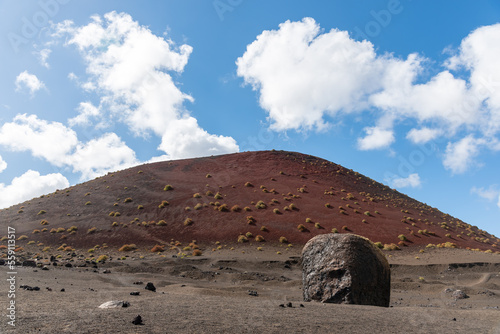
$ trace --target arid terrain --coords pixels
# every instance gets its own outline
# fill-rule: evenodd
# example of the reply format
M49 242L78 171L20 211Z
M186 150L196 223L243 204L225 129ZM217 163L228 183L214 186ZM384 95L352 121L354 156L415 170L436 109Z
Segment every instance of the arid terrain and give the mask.
M29 267L18 268L17 315L16 328L12 330L6 321L7 298L1 297L2 321L0 328L2 333L280 333L319 333L344 331L351 333L500 333L500 255L457 249L432 249L423 253L416 253L410 250L386 253L392 266L391 308L302 302L300 252L298 248L258 251L242 245L238 250L224 250L208 252L206 256L179 258L172 252L161 255L140 251L130 252L125 260L116 259L122 255L118 253L105 263L95 265L76 259L72 268L48 265L48 270ZM99 309L100 304L114 300L130 302L129 308ZM455 298L452 293L457 290L463 291L468 297L464 299ZM144 325L134 325L131 320L140 314ZM1 291L8 291L8 282L2 278L0 286ZM37 292L18 288L24 285L41 288ZM154 284L156 292L144 289L148 281ZM6 267L2 267L2 277L6 277ZM129 293L139 291L138 297Z
M0 210L0 260L7 261L14 251L17 267L0 266L1 333L323 333L327 332L372 333L500 333L500 240L489 233L411 198L360 174L331 162L294 152L264 151L149 164L114 173ZM310 238L321 233L355 233L368 238L383 250L391 265L391 308L302 302L301 249ZM14 298L16 303L16 328L8 325L8 305ZM129 307L101 309L100 305L109 301L128 301ZM15 298L8 297L10 274L15 271ZM144 288L149 281L157 288L155 293ZM137 315L141 315L143 325L131 324Z

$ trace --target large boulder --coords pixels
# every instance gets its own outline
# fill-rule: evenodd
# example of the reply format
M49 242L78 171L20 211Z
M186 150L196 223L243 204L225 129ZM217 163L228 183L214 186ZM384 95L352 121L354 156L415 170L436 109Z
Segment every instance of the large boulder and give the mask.
M308 241L304 247L302 253L303 279L303 295L304 301L318 301L327 303L370 305L388 307L390 300L390 266L383 253L369 240L360 236L352 234L323 234L315 237Z

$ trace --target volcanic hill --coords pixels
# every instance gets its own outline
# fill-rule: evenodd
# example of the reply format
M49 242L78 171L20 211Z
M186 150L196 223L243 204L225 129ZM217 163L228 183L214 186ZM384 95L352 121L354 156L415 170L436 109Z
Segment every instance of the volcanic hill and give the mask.
M15 227L18 246L28 242L41 246L65 244L74 247L89 247L105 243L110 247L118 247L125 244L152 246L159 244L167 245L173 241L189 242L194 239L200 244L249 242L253 244L277 244L281 242L301 245L317 234L334 232L359 234L382 244L405 247L433 245L477 249L495 252L499 250L500 240L494 236L360 174L329 161L299 153L272 150L162 162L143 165L117 172L36 198L0 211L1 231L7 231L7 226ZM3 236L2 245L7 242Z

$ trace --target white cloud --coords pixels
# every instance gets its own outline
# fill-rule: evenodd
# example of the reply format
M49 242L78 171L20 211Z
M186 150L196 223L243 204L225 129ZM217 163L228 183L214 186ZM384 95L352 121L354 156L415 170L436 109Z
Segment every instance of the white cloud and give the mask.
M192 47L188 45L176 46L172 41L155 35L146 27L140 25L127 14L123 13L109 12L102 17L97 15L92 17L92 23L77 28L70 20L58 25L56 35L69 34L68 45L75 45L81 52L87 64L88 79L82 85L83 89L100 94L100 104L98 109L86 109L76 117L70 120L70 124L86 123L90 120L89 115L95 116L99 111L101 119L111 123L116 119L127 124L134 134L145 137L155 135L162 138L162 144L158 147L171 157L178 156L188 157L193 153L203 152L194 148L196 146L212 149L216 152L229 150L233 152L238 151L233 138L208 134L196 121L184 121L192 118L184 106L184 101L194 101L191 96L182 92L174 81L171 73L182 73L192 51ZM169 134L173 131L188 142L178 146L179 141ZM200 136L192 136L193 132Z
M159 148L167 153L168 159L177 159L232 153L238 151L238 146L233 138L229 137L213 135L200 128L196 119L190 117L178 120L172 123L170 128L164 134Z
M49 174L41 176L38 171L28 170L27 172L20 176L13 179L10 185L6 185L0 182L0 207L3 208L8 207L12 205L38 196L55 191L55 190L65 188L69 186L68 180L62 175L58 173Z
M38 57L39 61L41 65L47 68L50 68L50 66L47 61L52 51L53 50L45 48L35 53Z
M135 152L131 149L114 133L108 133L99 138L91 140L84 144L78 144L75 153L68 157L70 164L75 172L80 172L82 175L82 179L88 179L102 175L108 172L124 169L138 164L140 162L136 159Z
M77 135L74 131L68 128L61 123L57 122L50 122L40 119L35 115L30 115L22 114L15 117L12 122L3 124L0 130L0 144L12 151L30 151L33 156L45 159L52 164L60 167L66 163L66 158L76 146L78 142Z
M77 109L79 113L79 115L75 117L68 120L68 124L71 126L78 125L89 125L91 122L91 118L95 118L99 116L100 112L99 108L94 106L91 102L81 102L78 108Z
M377 127L368 127L363 130L366 132L366 137L358 139L358 148L361 150L366 150L381 149L389 147L395 140L393 131Z
M415 188L420 186L421 184L420 176L416 173L412 173L414 174L410 174L407 178L396 178L392 180L391 181L392 187L397 188L403 188L410 187Z
M480 197L492 202L497 200L496 204L500 209L500 191L497 185L492 185L488 187L490 188L486 188L480 187L481 188L473 187L471 189L471 193L477 194Z
M260 93L260 106L268 111L272 129L280 131L290 129L300 130L323 129L327 126L324 115L335 116L341 112L359 111L369 107L369 96L382 88L382 82L388 80L387 75L394 76L389 69L399 68L399 78L411 77L419 63L413 55L406 61L396 59L389 55L378 56L369 41L358 42L350 38L347 32L334 29L322 35L319 25L311 18L305 18L299 22L286 21L280 25L278 30L264 31L254 42L247 46L246 52L237 61L237 74Z
M5 162L1 156L0 157L0 173L4 171L7 167L7 163Z
M99 138L91 140L85 143L78 140L76 132L60 123L41 120L35 115L28 115L16 115L12 122L4 124L0 129L0 144L12 151L29 151L33 156L45 159L50 164L60 167L71 166L74 172L81 173L81 180L86 180L93 177L105 174L106 172L130 167L139 163L135 156L135 152L131 149L114 133L106 134Z
M486 189L482 187L481 188L473 187L471 189L471 193L477 194L479 196L490 201L494 201L495 200L500 196L500 192L496 186L490 186L490 187Z
M408 133L406 137L408 139L411 141L416 144L424 144L435 139L441 135L443 132L439 129L432 129L430 128L424 127L420 129L411 129Z
M24 71L17 76L15 82L16 87L16 91L20 91L24 89L30 90L29 91L32 96L33 96L35 92L45 87L44 83L37 78L37 76L32 74L28 73L28 71Z
M475 138L471 135L470 135L454 143L448 143L445 154L444 158L443 163L446 169L450 170L454 174L459 174L463 173L469 169L472 165L477 165L475 158L479 153L481 146L484 145L484 140Z
M400 122L419 124L408 132L407 138L414 143L421 144L445 136L454 143L449 144L443 162L448 169L455 173L466 172L482 147L498 151L498 135L500 131L500 24L480 27L464 38L456 54L445 62L441 71L429 78L423 77L429 73L432 62L417 54L410 54L406 59L394 57L391 53L379 54L369 41L358 42L348 36L347 32L333 29L325 33L311 17L298 22L285 21L277 30L263 31L247 48L243 55L237 60L237 74L258 93L260 106L267 111L271 129L278 131L293 130L300 131L328 129L329 117L341 124L345 114L355 112L370 112L379 117L375 121L376 126L364 124L367 136L358 140L358 148L362 150L388 148L394 141L394 127Z

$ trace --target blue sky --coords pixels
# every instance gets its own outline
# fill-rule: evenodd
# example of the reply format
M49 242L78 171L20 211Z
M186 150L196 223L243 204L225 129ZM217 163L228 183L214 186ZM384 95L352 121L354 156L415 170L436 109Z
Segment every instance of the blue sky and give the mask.
M491 233L500 235L500 181L498 174L500 143L500 4L494 1L470 2L442 1L263 1L255 0L143 1L99 1L44 0L28 2L0 2L0 208L113 171L146 162L273 148L312 154L346 166Z

